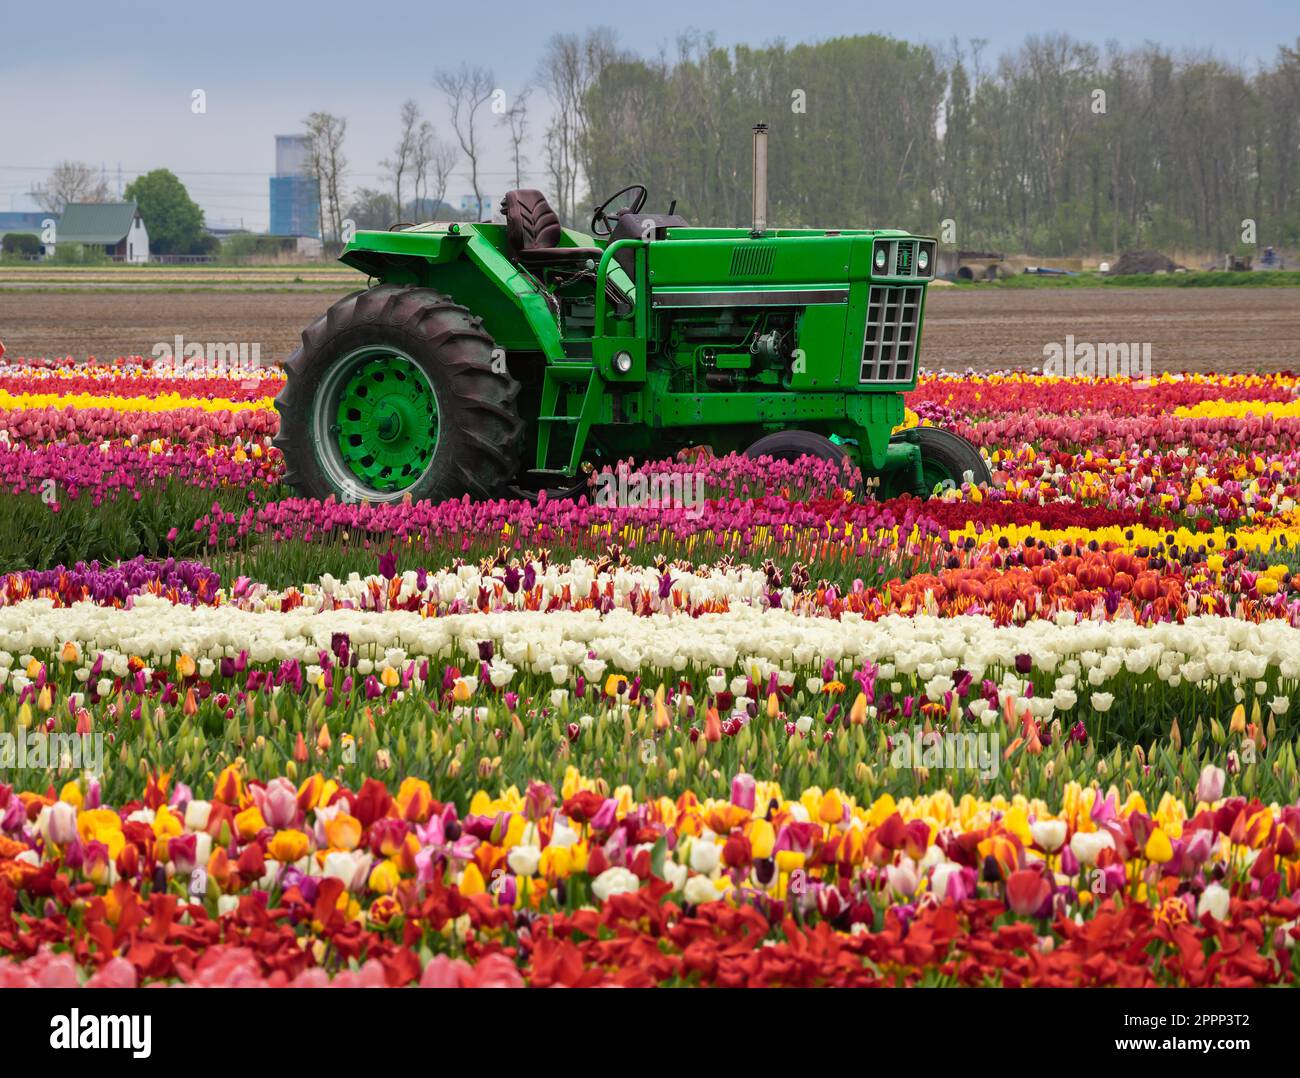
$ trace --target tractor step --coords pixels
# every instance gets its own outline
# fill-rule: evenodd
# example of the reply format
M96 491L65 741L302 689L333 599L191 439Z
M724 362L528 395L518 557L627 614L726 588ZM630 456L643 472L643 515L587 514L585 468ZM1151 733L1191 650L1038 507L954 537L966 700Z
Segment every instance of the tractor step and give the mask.
M595 368L590 364L556 364L546 368L539 408L536 449L532 474L541 477L571 477L577 470L580 455L588 434L598 415L602 398L601 383ZM575 402L570 397L575 396L581 386L581 403L571 411ZM552 443L552 435L561 429L568 431ZM565 468L550 467L557 463L565 463Z

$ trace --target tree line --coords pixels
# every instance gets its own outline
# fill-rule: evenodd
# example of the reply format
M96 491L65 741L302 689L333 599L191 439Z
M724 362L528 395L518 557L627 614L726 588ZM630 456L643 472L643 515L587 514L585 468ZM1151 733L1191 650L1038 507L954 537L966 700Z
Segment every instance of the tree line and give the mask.
M1273 63L1251 74L1211 55L1176 55L1158 46L1100 48L1062 35L1029 38L1016 50L990 60L980 42L940 50L872 35L805 45L723 49L706 38L684 37L673 54L650 59L617 53L607 58L581 101L581 164L594 192L611 191L631 181L646 182L661 201L678 198L680 212L693 222L738 225L749 221L752 122L769 123L769 220L785 226L898 226L941 235L962 247L994 247L1048 254L1158 247L1227 250L1256 232L1259 244L1294 245L1300 240L1300 48L1281 47Z

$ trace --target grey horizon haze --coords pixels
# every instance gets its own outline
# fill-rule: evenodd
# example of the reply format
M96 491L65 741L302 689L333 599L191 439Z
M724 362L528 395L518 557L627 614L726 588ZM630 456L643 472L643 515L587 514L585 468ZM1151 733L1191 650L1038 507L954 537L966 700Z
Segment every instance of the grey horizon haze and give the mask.
M532 81L548 37L605 25L615 29L619 46L645 57L673 52L682 33L711 34L720 46L813 42L841 36L876 33L938 48L984 38L986 64L1032 35L1060 33L1098 45L1137 46L1149 41L1177 52L1209 53L1252 71L1300 36L1294 0L1239 0L1235 3L1101 0L1067 5L1015 0L979 5L963 0L934 0L924 5L833 0L797 5L784 0L715 0L709 5L673 0L648 5L556 4L500 0L492 4L430 5L401 0L369 7L326 0L309 3L160 3L155 0L125 0L109 7L78 0L69 3L10 5L0 16L6 47L0 69L0 212L44 177L57 160L81 160L103 168L112 185L154 168L168 167L180 177L213 225L266 229L269 214L267 178L274 172L274 135L299 132L305 115L319 109L347 117L348 188L385 187L379 163L397 140L400 103L413 97L444 139L452 138L444 99L434 86L434 71L466 63L490 67L508 96ZM487 124L482 187L495 200L512 184L506 132ZM533 93L524 183L543 187L541 142L548 106L539 90ZM471 189L463 159L447 193L452 202ZM206 94L206 113L191 112L192 92L200 88Z

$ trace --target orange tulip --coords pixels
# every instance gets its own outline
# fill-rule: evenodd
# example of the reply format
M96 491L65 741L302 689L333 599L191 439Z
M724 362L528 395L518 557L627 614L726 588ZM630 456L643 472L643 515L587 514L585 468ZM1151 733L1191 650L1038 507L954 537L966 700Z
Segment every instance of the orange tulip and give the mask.
M274 835L268 844L267 851L271 858L282 863L295 863L308 854L309 844L308 836L300 831L292 830L281 830Z

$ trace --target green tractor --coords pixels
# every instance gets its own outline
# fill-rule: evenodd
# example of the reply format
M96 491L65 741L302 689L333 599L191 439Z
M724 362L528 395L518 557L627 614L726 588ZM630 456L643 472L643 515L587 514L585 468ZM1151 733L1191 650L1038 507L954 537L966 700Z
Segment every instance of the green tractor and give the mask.
M276 403L288 481L304 496L376 503L578 492L591 469L622 459L663 459L691 445L786 460L808 455L837 462L850 457L879 497L928 494L947 486L991 481L987 465L972 443L933 426L892 433L904 418L903 394L916 383L926 289L935 269L936 242L896 230L772 228L766 221L766 126L757 124L754 137L754 219L752 228L693 227L674 212L644 213L647 190L638 183L617 192L594 210L590 236L566 229L538 190L511 190L501 202L505 223L435 223L356 233L340 260L372 277L372 286L343 298L304 331Z

